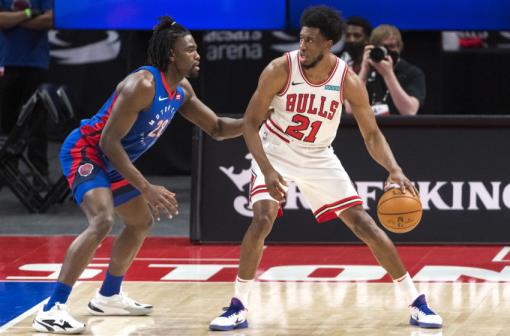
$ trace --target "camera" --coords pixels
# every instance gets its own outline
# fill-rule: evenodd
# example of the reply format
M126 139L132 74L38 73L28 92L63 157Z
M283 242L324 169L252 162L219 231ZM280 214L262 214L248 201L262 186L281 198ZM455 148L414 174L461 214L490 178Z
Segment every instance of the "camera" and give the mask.
M381 62L388 54L388 50L383 46L377 46L373 48L370 53L369 56L371 60L377 63Z

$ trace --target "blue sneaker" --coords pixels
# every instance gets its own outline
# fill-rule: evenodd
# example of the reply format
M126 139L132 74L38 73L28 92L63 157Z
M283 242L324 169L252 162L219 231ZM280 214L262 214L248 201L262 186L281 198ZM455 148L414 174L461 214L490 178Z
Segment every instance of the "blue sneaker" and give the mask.
M424 328L442 328L443 321L441 317L431 310L428 306L424 294L418 296L414 302L410 305L411 311L410 324Z
M213 320L209 325L209 329L215 331L229 331L229 330L246 328L248 327L247 314L247 310L244 306L240 300L234 297L232 299L229 307L224 308L225 312L221 315Z

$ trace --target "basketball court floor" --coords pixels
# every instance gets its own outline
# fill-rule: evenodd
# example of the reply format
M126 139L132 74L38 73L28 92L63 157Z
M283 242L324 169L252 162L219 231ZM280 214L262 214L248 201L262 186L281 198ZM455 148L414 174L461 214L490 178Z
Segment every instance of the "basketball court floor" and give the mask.
M208 332L208 323L227 306L232 295L239 254L239 245L192 245L187 236L189 228L189 177L154 179L176 190L181 202L181 213L175 221L158 222L151 237L147 240L127 275L123 290L135 299L155 305L154 314L146 317L95 317L87 315L86 305L97 289L105 273L113 237L107 238L98 250L92 262L82 275L71 296L69 305L75 316L87 323L86 335L116 336L141 335L394 335L416 336L421 335L487 335L509 335L510 324L510 246L397 246L402 258L420 291L426 293L430 304L444 319L444 328L439 330L419 329L408 324L408 312L403 294L395 289L389 277L364 246L332 245L270 245L266 247L249 305L249 328L227 332ZM52 208L47 214L29 215L9 191L4 188L0 192L0 333L7 335L45 335L31 331L30 327L34 314L49 295L67 247L86 224L78 208L71 202Z

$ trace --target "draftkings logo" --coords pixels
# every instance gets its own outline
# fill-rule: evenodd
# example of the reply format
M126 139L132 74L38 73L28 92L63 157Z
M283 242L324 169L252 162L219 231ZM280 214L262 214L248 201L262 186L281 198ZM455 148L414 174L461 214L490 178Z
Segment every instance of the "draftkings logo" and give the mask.
M422 204L424 210L457 211L497 211L510 209L510 184L499 181L484 182L480 181L418 181L414 183L418 190ZM226 167L220 166L219 168L231 181L238 189L239 195L235 196L233 203L234 209L241 215L249 217L253 216L252 210L249 205L248 197L250 190L251 169L240 169L233 166ZM354 181L357 191L363 202L363 206L367 211L376 207L377 201L383 192L383 181ZM284 210L298 210L310 208L302 194L294 183L289 183L288 191ZM249 161L253 158L248 153L244 158Z

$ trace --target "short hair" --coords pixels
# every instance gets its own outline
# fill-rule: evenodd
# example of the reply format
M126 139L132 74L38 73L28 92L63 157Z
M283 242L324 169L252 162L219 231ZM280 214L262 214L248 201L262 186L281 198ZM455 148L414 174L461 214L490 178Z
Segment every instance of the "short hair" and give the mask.
M403 48L403 42L401 34L398 28L392 25L383 24L376 27L372 32L370 36L369 43L375 45L381 45L383 40L392 37L396 39L399 49L402 50Z
M159 17L159 22L153 29L153 33L150 39L147 51L147 64L154 66L163 71L166 71L170 62L169 58L175 45L177 38L191 34L189 30L183 26L179 24L169 16Z
M344 24L340 12L333 8L323 5L318 6L314 6L306 8L301 17L300 22L301 27L307 27L318 28L323 36L328 40L332 40L334 44L339 41L343 33Z
M372 27L370 23L364 18L360 16L352 16L347 19L346 24L348 25L352 25L362 27L363 30L367 38L369 38L372 31Z

